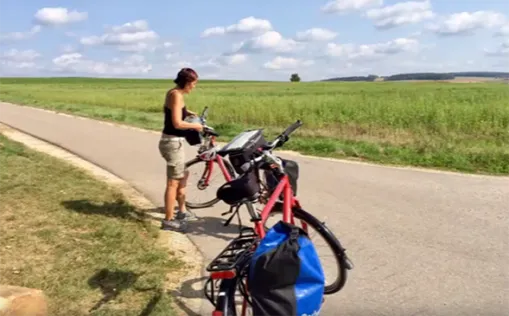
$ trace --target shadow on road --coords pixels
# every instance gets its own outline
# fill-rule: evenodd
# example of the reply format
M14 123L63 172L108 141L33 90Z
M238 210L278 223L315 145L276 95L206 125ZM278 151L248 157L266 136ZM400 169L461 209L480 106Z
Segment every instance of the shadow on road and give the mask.
M229 226L224 227L225 219L221 218L205 216L203 217L198 217L198 220L188 222L188 228L186 233L187 235L202 236L208 236L225 240L229 241L238 234L239 230L239 225L234 222L230 223Z
M181 285L179 289L171 291L171 295L174 297L174 302L189 316L200 316L200 315L191 310L183 299L202 299L204 305L209 303L204 294L203 288L207 277L203 276L205 277L196 278L184 281Z
M202 277L190 279L183 282L178 290L174 290L171 294L185 298L201 298L206 299L204 295L204 291L203 290L205 282L209 276L202 276Z

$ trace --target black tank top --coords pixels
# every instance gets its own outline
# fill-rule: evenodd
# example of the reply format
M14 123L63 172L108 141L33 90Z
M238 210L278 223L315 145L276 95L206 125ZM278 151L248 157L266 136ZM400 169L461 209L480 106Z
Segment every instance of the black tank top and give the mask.
M164 126L163 133L169 135L173 135L181 137L185 137L187 130L183 130L175 128L173 124L172 119L171 109L166 106L164 106ZM188 115L187 109L185 105L182 109L182 120L184 120Z

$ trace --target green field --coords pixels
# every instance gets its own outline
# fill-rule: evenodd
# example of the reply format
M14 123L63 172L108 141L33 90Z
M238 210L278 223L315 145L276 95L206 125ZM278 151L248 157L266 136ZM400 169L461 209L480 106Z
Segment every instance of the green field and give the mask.
M205 106L210 106L209 124L224 134L223 140L230 138L243 129L255 127L265 127L269 138L299 118L305 124L284 148L308 154L393 164L421 166L481 173L509 174L509 86L503 83L487 83L469 84L422 82L388 82L366 83L326 82L304 83L210 81L201 81L194 92L186 98L187 107L198 112ZM46 108L158 130L162 127L162 107L165 91L173 85L170 80L102 79L68 78L42 79L5 79L0 79L0 100Z

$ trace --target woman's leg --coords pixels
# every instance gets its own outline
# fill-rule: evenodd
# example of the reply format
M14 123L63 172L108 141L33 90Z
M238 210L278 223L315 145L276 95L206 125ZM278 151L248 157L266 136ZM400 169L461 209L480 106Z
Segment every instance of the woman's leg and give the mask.
M169 178L167 180L167 184L165 192L165 220L167 221L171 221L174 217L174 212L175 206L177 199L179 184L180 182L181 181Z
M185 212L186 210L185 200L186 196L186 190L187 180L189 175L189 171L185 169L184 176L184 177L179 183L177 191L177 198L179 210L181 212Z
M184 230L185 226L178 221L174 219L174 211L177 200L178 189L180 182L184 176L184 171L185 161L183 165L182 162L184 158L184 152L183 143L180 139L162 138L159 145L160 152L167 162L166 170L167 176L167 180L164 198L165 204L165 217L162 223L162 229Z
M183 177L179 184L177 191L177 199L179 208L179 212L177 214L176 218L182 220L195 220L196 216L190 212L186 210L185 200L186 198L186 190L187 182L189 175L189 171L185 169Z

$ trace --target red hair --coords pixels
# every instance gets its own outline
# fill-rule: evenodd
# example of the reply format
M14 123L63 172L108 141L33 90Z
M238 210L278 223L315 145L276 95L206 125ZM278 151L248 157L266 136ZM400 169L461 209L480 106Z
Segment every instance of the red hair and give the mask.
M178 73L176 78L174 82L179 88L183 88L189 83L197 80L198 79L198 75L195 70L194 70L190 68L182 68Z

